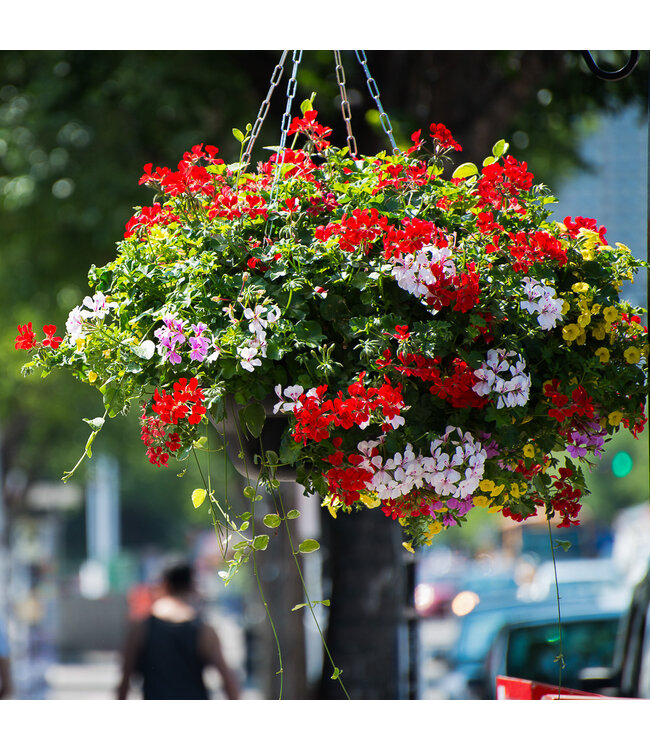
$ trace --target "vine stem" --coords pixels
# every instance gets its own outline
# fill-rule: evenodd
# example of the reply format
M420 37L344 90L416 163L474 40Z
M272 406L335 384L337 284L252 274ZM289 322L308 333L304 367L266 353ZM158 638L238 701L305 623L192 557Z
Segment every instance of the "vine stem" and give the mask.
M278 658L279 668L277 673L280 678L280 683L278 700L282 700L284 679L283 662L280 641L262 585L258 570L255 546L251 545L251 553L253 569L253 573L257 586L261 602L266 613L276 646ZM259 485L259 479L257 480L253 497L249 499L251 503L251 529L254 539L255 535L255 514L253 506ZM243 443L236 412L233 405L233 419L236 426L240 448L243 454ZM217 536L219 523L214 515L213 501L210 495L210 511ZM239 531L224 511L220 509L226 519L235 530ZM220 432L216 422L212 417L210 421L218 435ZM246 465L246 478L249 487L252 486L248 473L248 469ZM225 429L224 432L224 461L227 462L225 447ZM199 464L199 470L204 481L203 474ZM227 477L227 468L225 473Z
M562 671L564 668L564 659L562 641L562 629L559 586L557 572L556 560L550 519L547 515L547 523L549 534L549 539L553 566L556 595L558 618L558 625L559 653L556 658L559 664L558 681L558 699L561 699L561 689Z
M286 517L283 501L280 493L276 491L272 491L272 495L284 522L288 540L294 562L296 566L308 607L317 629L327 657L336 675L336 679L343 691L347 699L351 699L340 676L340 671L336 666L317 618L314 610L314 606L309 595L302 571L289 526Z

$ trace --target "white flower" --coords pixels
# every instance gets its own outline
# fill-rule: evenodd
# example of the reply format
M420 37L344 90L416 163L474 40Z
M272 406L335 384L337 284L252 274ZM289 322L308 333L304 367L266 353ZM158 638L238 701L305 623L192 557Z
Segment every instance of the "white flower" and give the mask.
M77 306L69 313L66 325L66 330L72 344L75 344L77 340L83 337L82 333L82 329L84 318L81 307Z
M537 317L538 322L543 330L549 330L555 327L558 321L562 319L562 315L563 301L555 296L556 293L554 288L530 277L525 277L522 281L524 287L524 291L528 299L521 302L520 307L528 312L532 314L539 313Z
M478 380L472 388L479 395L486 396L492 393L497 394L496 408L523 406L528 400L531 382L530 377L525 371L526 363L515 351L489 350L486 362L473 373ZM508 360L516 356L517 360L512 365ZM510 379L503 377L501 373L509 373Z
M240 363L242 367L248 371L253 372L255 367L258 367L262 365L262 360L255 358L259 351L258 349L251 347L242 347L237 349L237 352L240 358Z
M117 307L117 303L108 302L106 296L101 292L97 292L93 297L87 296L84 298L83 303L87 310L82 309L82 314L84 318L98 318L103 319L110 309Z
M275 323L280 318L281 314L279 307L277 305L273 305L270 311L267 316L268 323Z
M254 309L248 308L244 309L244 317L250 321L248 328L252 333L259 334L263 333L264 329L268 325L267 321L260 316L267 311L265 307L261 305L257 305Z
M279 411L288 412L294 412L297 405L299 397L303 394L304 390L302 386L298 385L287 386L282 392L282 387L279 383L275 388L275 392L279 400L279 401L274 407L274 413L278 413Z

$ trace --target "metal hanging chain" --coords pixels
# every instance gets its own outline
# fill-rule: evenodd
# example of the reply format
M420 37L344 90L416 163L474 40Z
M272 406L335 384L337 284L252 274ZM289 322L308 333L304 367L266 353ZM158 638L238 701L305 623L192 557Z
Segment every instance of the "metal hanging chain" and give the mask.
M375 101L380 117L380 121L393 149L393 153L400 153L393 136L392 131L392 127L388 116L383 109L380 99L379 91L376 82L371 76L368 67L365 53L362 49L361 51L355 51L357 58L362 66L366 75L368 88L372 97Z
M269 109L270 101L272 94L279 83L283 74L284 64L288 53L285 49L282 54L279 62L276 66L271 77L270 86L266 96L260 107L256 120L252 129L249 141L242 160L245 169L247 168L250 161L252 150Z
M274 171L274 177L269 198L269 209L274 205L276 188L284 166L286 141L291 121L291 108L297 85L297 71L302 55L302 50L298 51L294 50L292 59L293 63L292 75L288 82L286 91L287 99L286 108L281 121L281 135L279 149L276 156L276 163Z
M341 97L341 109L347 132L347 143L350 154L355 159L357 155L357 148L356 141L352 132L351 121L351 113L345 85L346 83L345 74L341 59L340 51L334 49L334 54L336 66L336 75Z

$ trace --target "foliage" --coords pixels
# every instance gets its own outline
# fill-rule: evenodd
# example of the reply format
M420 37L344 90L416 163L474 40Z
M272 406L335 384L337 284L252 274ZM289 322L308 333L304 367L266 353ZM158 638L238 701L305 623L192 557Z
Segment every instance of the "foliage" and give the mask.
M575 523L585 485L582 466L600 455L604 442L623 426L636 435L644 428L646 330L640 323L641 310L620 299L619 288L642 264L620 243L610 247L595 220L567 217L562 224L549 220L553 196L499 141L481 167L462 163L448 180L442 175L451 152L463 150L443 125L432 125L427 143L418 130L408 151L361 157L333 147L308 100L290 128L291 148L272 147L270 158L251 173L243 163L225 164L214 146L197 145L185 153L176 171L148 164L140 181L157 191L153 204L139 209L128 223L115 260L88 274L94 292L69 314L64 338L48 325L39 341L30 324L20 327L15 347L31 350L26 370L64 368L101 391L106 413L89 421L88 453L105 420L140 404L143 440L151 463L166 465L171 455L184 462L204 448L209 424L219 429L234 398L243 430L258 440L271 409L288 419L278 451L257 450L261 481L274 488L277 470L290 465L306 491L319 493L333 514L377 507L400 523L414 545L429 544L434 533L463 522L473 507L480 505L518 520L543 511L561 517L563 526ZM269 537L261 534L242 544L263 550ZM210 480L195 505L211 495ZM243 148L250 134L234 131ZM569 452L562 464L556 452Z

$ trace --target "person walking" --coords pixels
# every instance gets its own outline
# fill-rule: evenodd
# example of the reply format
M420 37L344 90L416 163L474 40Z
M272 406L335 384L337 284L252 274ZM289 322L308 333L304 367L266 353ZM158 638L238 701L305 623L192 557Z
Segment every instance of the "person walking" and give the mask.
M197 607L192 567L186 563L177 563L166 569L162 579L162 595L153 602L149 616L145 619L131 623L125 641L122 666L122 677L117 690L117 699L127 699L132 678L138 674L142 680L142 699L147 700L202 700L211 698L204 680L204 670L212 665L221 675L226 696L230 700L239 699L239 685L223 654L220 640L215 630L203 620Z

